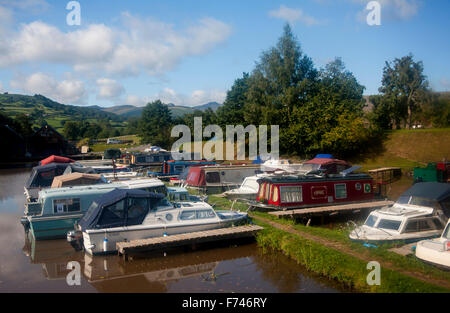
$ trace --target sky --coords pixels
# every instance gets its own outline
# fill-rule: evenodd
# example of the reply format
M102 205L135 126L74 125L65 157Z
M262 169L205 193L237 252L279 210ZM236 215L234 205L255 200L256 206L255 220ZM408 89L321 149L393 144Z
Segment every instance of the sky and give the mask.
M380 25L369 25L366 17L376 17L376 7L368 6L369 0L286 0L282 1L250 0L239 1L183 0L150 1L84 0L75 1L57 0L0 0L0 92L27 94L41 94L61 103L85 106L96 105L107 107L126 104L140 106L157 99L167 103L189 106L201 105L211 101L223 102L227 91L244 72L251 72L263 52L276 45L286 23L290 24L303 52L312 59L318 70L339 56L361 84L366 87L364 94L378 94L385 62L411 54L424 64L424 71L434 91L450 91L450 0L378 0L380 11ZM76 7L71 2L79 3L79 15Z

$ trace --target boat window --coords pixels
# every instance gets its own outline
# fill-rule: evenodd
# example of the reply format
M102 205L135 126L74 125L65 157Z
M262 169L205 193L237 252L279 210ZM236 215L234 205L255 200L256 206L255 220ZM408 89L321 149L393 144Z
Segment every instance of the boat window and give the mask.
M398 231L401 221L391 220L385 219L381 219L379 223L378 224L377 228L387 229L390 230L394 230Z
M442 236L444 237L442 238L450 239L450 223L448 223L446 229L444 231Z
M162 194L167 195L167 188L165 186L161 185L162 186L157 186L151 187L141 188L141 190L149 192L157 193L161 193Z
M273 194L272 199L272 201L276 203L277 201L278 203L279 196L278 187L276 186L274 186Z
M302 202L302 186L282 186L280 187L281 201L283 203L295 203Z
M450 198L448 198L440 202L441 207L444 212L444 213L446 216L450 216Z
M147 211L148 205L148 199L146 198L129 198L128 201L128 219L132 219L137 218L141 216Z
M373 227L378 219L379 218L373 215L369 215L369 216L366 221L365 224L366 225L372 227Z
M174 171L177 172L182 172L184 170L184 166L180 165L176 165L178 166L174 166Z
M400 196L396 202L399 204L408 204L411 197L409 196Z
M264 196L264 200L266 200L270 199L270 193L272 185L273 184L268 184L266 187Z
M196 217L197 219L201 219L214 218L216 216L213 210L209 209L207 210L197 210L196 213Z
M122 200L114 204L104 207L103 210L102 214L100 218L97 226L109 225L114 224L119 224L124 221L125 212L124 211L125 204L125 200Z
M81 210L80 201L79 197L74 199L63 199L55 200L53 201L54 213L59 213L76 212L80 212Z
M343 199L347 198L347 195L346 184L335 184L335 198L338 199Z
M194 210L185 210L187 211L183 211L180 215L180 220L191 220L196 219L196 211Z
M440 222L437 218L423 218L419 219L413 219L409 221L405 229L405 232L419 232L424 231L437 230L442 228L442 226Z
M205 178L207 183L220 183L220 177L219 172L207 172Z
M83 215L82 220L87 221L91 218L92 215L96 210L98 206L97 202L94 201L90 206L87 212Z
M260 183L259 198L261 200L263 200L264 191L266 184L267 183L262 183L261 185Z

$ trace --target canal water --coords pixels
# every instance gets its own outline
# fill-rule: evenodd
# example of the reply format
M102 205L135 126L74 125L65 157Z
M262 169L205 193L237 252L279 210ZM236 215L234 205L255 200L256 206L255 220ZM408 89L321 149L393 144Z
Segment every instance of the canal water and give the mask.
M325 279L312 275L294 261L279 253L263 253L254 242L226 247L169 254L137 259L126 262L114 255L98 257L92 257L82 252L77 252L64 240L40 241L31 241L26 238L20 219L23 213L25 199L23 188L31 169L17 169L5 170L1 169L0 174L0 292L156 292L160 293L171 292L194 292L209 293L213 292L286 293L317 292L335 293L346 291ZM81 279L80 285L69 286L66 279L71 271L67 269L68 263L74 261L80 264Z

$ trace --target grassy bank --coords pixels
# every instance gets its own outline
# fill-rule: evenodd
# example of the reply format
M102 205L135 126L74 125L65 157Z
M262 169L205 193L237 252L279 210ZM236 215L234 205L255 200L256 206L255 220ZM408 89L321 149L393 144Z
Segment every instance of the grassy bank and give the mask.
M293 221L280 219L266 213L256 212L250 212L255 222L266 228L257 235L258 245L268 253L272 250L278 250L297 261L311 271L335 281L352 290L364 292L450 292L450 273L442 271L432 266L425 264L413 256L406 257L387 250L391 247L402 244L401 242L381 246L376 249L364 247L363 245L351 241L348 236L351 229L345 225L338 225L332 229L321 227L307 227L302 224L297 224ZM370 271L366 269L367 263L372 260L381 263L381 286L369 286L366 282L366 277ZM232 202L224 198L212 195L209 199L209 203L217 209L230 209ZM235 202L234 209L247 210L247 205ZM273 222L285 229L275 228L265 221Z

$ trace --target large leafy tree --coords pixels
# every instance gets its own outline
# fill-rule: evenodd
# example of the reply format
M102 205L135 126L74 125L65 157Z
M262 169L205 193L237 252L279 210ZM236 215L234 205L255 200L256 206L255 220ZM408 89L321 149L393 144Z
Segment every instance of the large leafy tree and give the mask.
M160 100L157 100L147 104L142 113L142 117L139 124L139 132L143 139L143 142L161 146L165 148L168 148L171 142L170 132L172 124L172 118L171 113L167 105L162 103Z
M395 115L401 117L406 125L411 129L413 122L413 115L428 92L428 82L426 77L423 73L424 67L421 61L415 62L411 54L400 59L396 58L393 62L386 62L383 72L382 85L378 90L383 94L385 102L388 102ZM397 128L400 128L397 122Z

